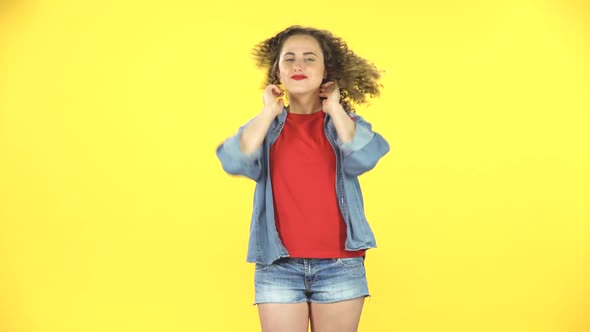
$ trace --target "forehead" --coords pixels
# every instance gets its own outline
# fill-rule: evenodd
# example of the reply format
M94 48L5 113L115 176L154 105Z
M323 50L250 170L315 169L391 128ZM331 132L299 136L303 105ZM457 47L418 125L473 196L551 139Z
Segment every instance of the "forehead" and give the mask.
M288 52L291 52L296 54L308 52L313 52L319 56L322 56L321 48L318 41L314 37L307 35L295 35L289 37L284 43L281 52L281 56Z

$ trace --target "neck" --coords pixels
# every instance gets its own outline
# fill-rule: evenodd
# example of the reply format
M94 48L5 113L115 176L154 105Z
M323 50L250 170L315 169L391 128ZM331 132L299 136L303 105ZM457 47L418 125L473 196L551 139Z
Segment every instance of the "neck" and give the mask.
M288 95L289 101L289 112L299 114L311 114L317 112L321 110L322 106L318 93L313 93L305 95Z

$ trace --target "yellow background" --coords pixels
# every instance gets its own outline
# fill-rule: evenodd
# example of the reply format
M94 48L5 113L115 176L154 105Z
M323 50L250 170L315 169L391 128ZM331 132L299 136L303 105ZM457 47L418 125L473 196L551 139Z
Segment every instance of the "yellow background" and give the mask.
M225 175L215 155L215 147L261 109L262 73L254 67L249 48L293 23L325 28L344 38L352 49L385 70L383 97L358 110L391 143L391 151L372 171L361 177L369 220L375 232L379 248L369 251L366 264L372 296L366 303L359 331L451 332L590 332L590 4L584 0L448 1L210 1L0 1L0 332L258 331L258 316L253 301L253 266L245 261L254 182Z

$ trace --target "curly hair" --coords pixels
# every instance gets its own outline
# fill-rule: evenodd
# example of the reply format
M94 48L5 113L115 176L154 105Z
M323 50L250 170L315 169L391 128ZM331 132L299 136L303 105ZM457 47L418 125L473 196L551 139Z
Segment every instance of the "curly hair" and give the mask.
M383 85L378 83L382 73L373 64L355 54L347 45L343 39L335 36L330 31L295 25L289 27L270 38L256 44L251 53L254 58L257 67L267 71L265 86L269 84L279 84L278 69L279 55L285 41L290 37L296 35L308 35L314 37L320 45L324 58L324 64L328 80L336 81L340 90L340 103L347 112L355 112L353 104L360 105L368 102L367 95L372 98L378 96Z

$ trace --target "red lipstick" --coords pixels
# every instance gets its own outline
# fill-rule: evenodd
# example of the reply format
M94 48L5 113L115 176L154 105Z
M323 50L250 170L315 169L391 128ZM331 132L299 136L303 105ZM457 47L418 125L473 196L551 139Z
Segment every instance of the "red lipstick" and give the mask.
M303 75L302 75L298 74L300 75L295 75L291 76L292 79L297 80L302 80L307 78L307 76Z

